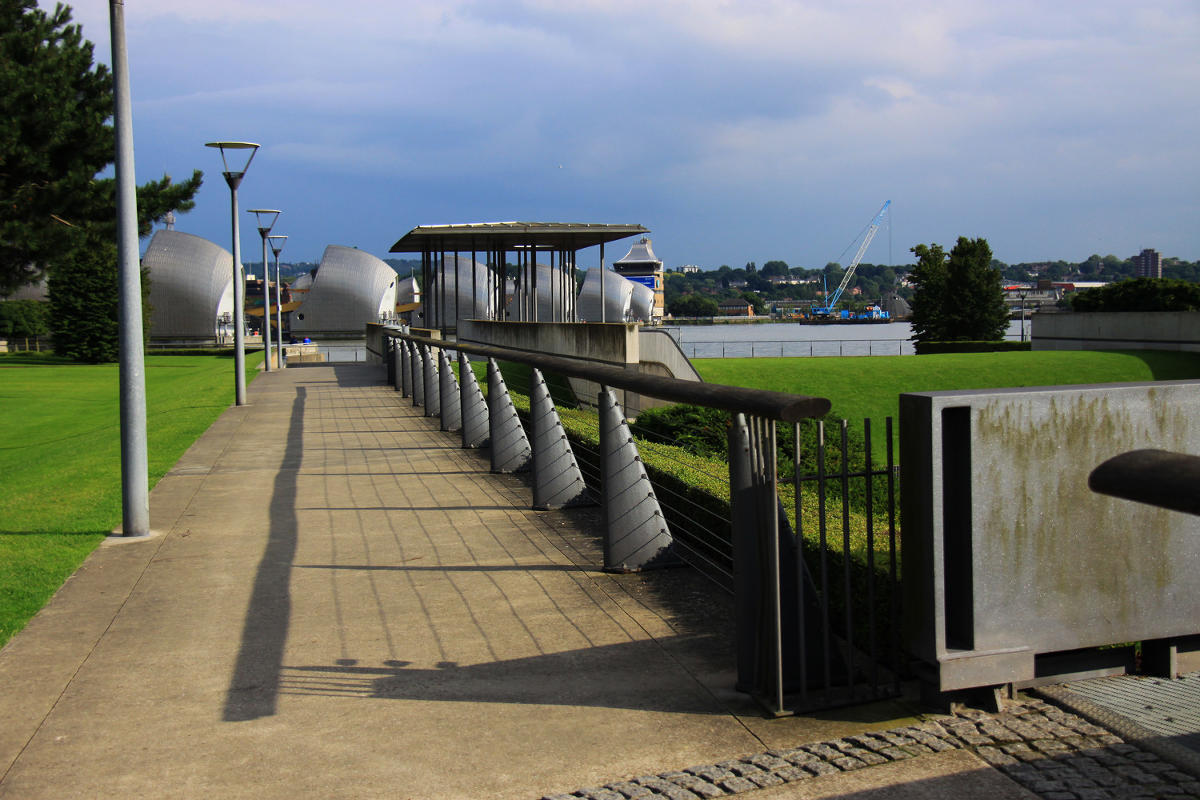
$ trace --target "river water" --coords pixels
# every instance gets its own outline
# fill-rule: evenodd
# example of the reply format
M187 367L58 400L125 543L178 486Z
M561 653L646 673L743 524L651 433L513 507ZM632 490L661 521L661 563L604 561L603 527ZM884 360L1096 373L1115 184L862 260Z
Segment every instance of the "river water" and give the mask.
M799 357L890 355L910 355L915 353L912 341L912 326L906 322L858 324L743 323L685 326L663 326L676 340L689 358ZM317 343L319 350L329 362L353 362L366 360L365 341L349 341L329 344ZM1006 333L1005 339L1016 340L1020 339L1020 321L1012 321Z
M749 323L685 326L664 326L676 340L688 358L796 357L891 355L909 355L915 353L911 323L903 322L853 324ZM1006 333L1005 339L1019 340L1021 330L1019 321L1012 321Z

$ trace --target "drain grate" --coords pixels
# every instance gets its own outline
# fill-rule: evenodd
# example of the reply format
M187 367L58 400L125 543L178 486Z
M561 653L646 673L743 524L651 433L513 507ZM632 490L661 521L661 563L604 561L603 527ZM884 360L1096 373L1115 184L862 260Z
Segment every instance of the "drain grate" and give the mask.
M1128 675L1100 678L1063 684L1063 688L1107 710L1125 717L1150 732L1170 738L1177 743L1200 753L1200 671L1172 680L1161 678Z

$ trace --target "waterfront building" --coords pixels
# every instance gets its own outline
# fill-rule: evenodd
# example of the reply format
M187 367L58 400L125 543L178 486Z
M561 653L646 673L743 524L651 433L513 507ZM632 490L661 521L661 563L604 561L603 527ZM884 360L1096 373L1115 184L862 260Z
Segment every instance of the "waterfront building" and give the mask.
M653 292L652 322L656 324L662 322L665 304L664 293L663 262L656 257L651 247L652 243L648 237L643 237L632 246L627 254L613 264L614 270L619 274L638 284L645 286Z

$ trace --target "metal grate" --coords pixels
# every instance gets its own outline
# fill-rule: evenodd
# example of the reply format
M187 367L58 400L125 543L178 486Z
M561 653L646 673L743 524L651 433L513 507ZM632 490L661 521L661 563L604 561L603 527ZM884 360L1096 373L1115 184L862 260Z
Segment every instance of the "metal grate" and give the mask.
M1101 707L1127 718L1151 732L1170 737L1174 742L1200 752L1200 671L1174 680L1161 678L1127 675L1101 678L1064 684L1065 688Z

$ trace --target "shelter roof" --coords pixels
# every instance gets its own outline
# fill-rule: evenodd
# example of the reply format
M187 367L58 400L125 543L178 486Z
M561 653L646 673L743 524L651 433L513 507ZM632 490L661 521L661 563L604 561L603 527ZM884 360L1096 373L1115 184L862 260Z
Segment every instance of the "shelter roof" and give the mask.
M533 245L539 248L550 248L573 251L650 232L639 224L611 224L532 222L491 222L482 223L418 226L407 233L389 249L394 253L416 253L429 251L510 250Z

